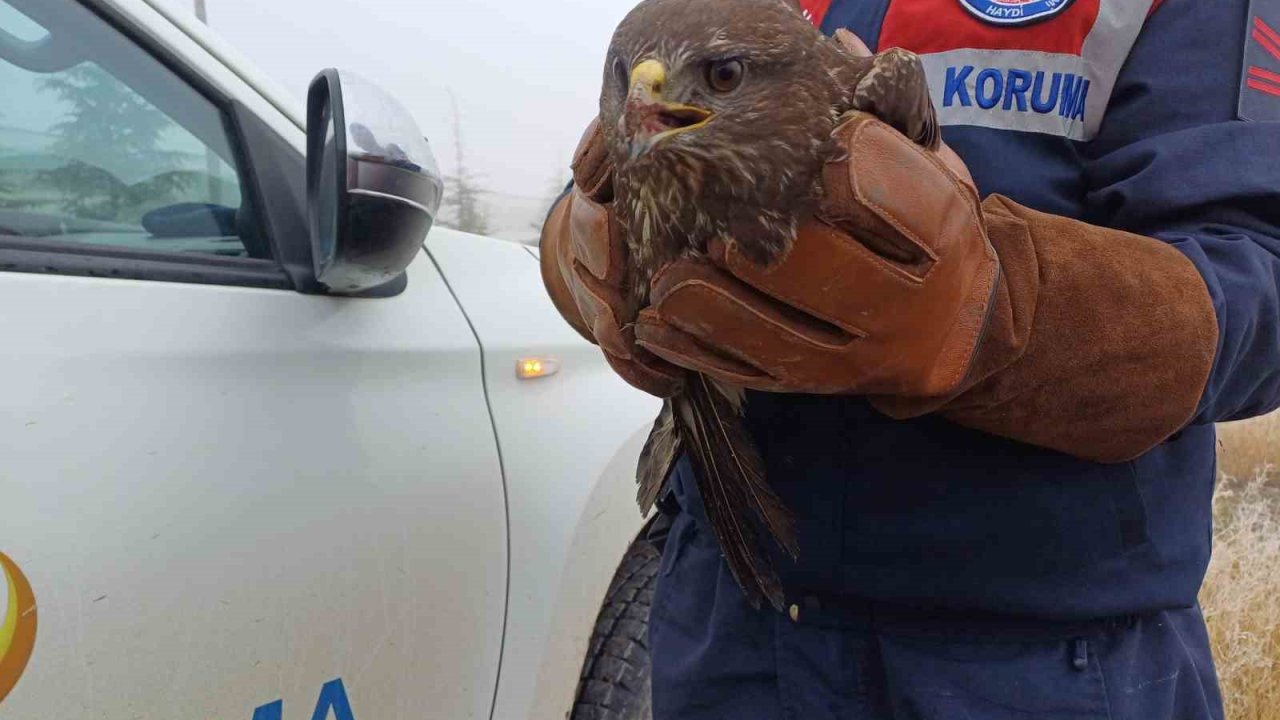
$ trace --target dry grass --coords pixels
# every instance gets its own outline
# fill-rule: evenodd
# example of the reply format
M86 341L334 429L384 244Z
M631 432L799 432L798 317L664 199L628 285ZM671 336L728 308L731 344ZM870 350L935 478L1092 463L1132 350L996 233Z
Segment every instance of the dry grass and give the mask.
M1215 505L1216 531L1214 556L1201 597L1219 668L1228 720L1277 720L1280 716L1280 475L1275 471L1280 465L1280 414L1248 422L1225 425L1221 428L1220 466L1224 476Z
M1258 471L1269 466L1280 467L1280 413L1248 421L1219 425L1219 469L1226 477L1244 479L1253 478Z

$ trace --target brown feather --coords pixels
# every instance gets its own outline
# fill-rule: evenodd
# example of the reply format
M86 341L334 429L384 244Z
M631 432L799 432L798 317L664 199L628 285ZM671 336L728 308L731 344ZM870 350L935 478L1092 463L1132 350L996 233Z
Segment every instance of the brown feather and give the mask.
M761 507L750 489L764 482L763 463L746 430L742 418L722 394L712 389L704 375L691 375L686 391L672 399L674 411L689 453L709 523L719 542L727 564L751 605L758 608L762 597L780 611L786 603L778 575L762 549L752 514L772 518L788 534L787 541L793 548L795 542L787 511L770 490L771 505Z
M664 400L663 407L655 422L647 441L640 454L637 470L637 501L642 513L647 516L660 496L666 481L683 451L680 431L676 422L672 399Z
M685 391L666 401L639 459L637 475L640 510L647 514L656 501L676 461L687 449L711 528L720 545L730 570L754 608L764 599L780 610L784 602L780 581L762 546L756 524L761 522L780 546L793 558L799 555L793 516L765 481L764 464L743 421L741 391L721 387L702 374L690 373Z
M732 468L731 474L741 478L747 501L746 505L764 524L776 542L794 559L798 556L798 542L795 534L794 519L774 490L765 480L765 468L763 460L745 424L744 392L739 389L726 387L701 374L694 374L694 384L700 387L713 400L707 404L707 411L714 415L708 424L713 433L712 440L724 462Z
M896 47L871 57L871 68L865 66L866 58L853 58L857 63L844 75L852 79L849 109L872 113L921 146L935 150L940 146L941 138L936 112L929 95L927 77L919 57L908 51Z

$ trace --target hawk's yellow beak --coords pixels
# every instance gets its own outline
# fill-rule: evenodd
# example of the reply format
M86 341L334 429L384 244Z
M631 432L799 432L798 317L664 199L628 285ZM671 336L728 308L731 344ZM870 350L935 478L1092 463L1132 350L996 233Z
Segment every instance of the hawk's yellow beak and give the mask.
M661 93L666 81L666 68L662 63L656 60L651 59L640 62L632 69L630 75L630 84L632 93L645 92L655 95Z
M663 91L667 81L667 70L660 61L649 59L638 63L630 72L630 87L622 123L624 135L629 139L632 159L640 157L666 138L704 126L714 116L711 111L698 107L666 102L663 97Z

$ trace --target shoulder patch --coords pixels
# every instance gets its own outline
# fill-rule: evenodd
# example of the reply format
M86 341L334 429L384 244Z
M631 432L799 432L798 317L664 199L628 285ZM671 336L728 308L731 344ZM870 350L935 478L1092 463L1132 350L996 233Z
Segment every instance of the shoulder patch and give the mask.
M1074 0L958 0L963 8L984 22L999 26L1017 26L1038 22L1046 19L1064 10Z
M1280 122L1280 2L1265 0L1253 0L1246 30L1237 115L1241 120Z

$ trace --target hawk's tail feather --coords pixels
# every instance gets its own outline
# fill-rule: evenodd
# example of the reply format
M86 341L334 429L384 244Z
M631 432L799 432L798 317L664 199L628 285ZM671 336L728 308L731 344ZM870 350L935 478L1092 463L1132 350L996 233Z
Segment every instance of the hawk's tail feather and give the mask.
M639 458L637 470L637 500L642 514L648 514L658 499L673 468L683 451L683 444L674 413L672 400L666 399Z
M717 420L710 425L718 435L719 446L727 455L731 466L740 468L747 499L746 507L750 508L765 525L773 539L794 559L799 556L794 524L794 517L766 480L765 466L758 449L745 424L745 391L741 389L731 390L703 375L696 375L696 382L713 401L707 404Z
M702 375L694 373L681 394L670 400L682 445L689 452L708 519L730 569L752 607L759 607L762 598L781 611L786 601L779 577L763 550L751 514L756 515L765 525L776 541L794 557L797 549L793 518L765 480L764 464L745 425L740 411Z

